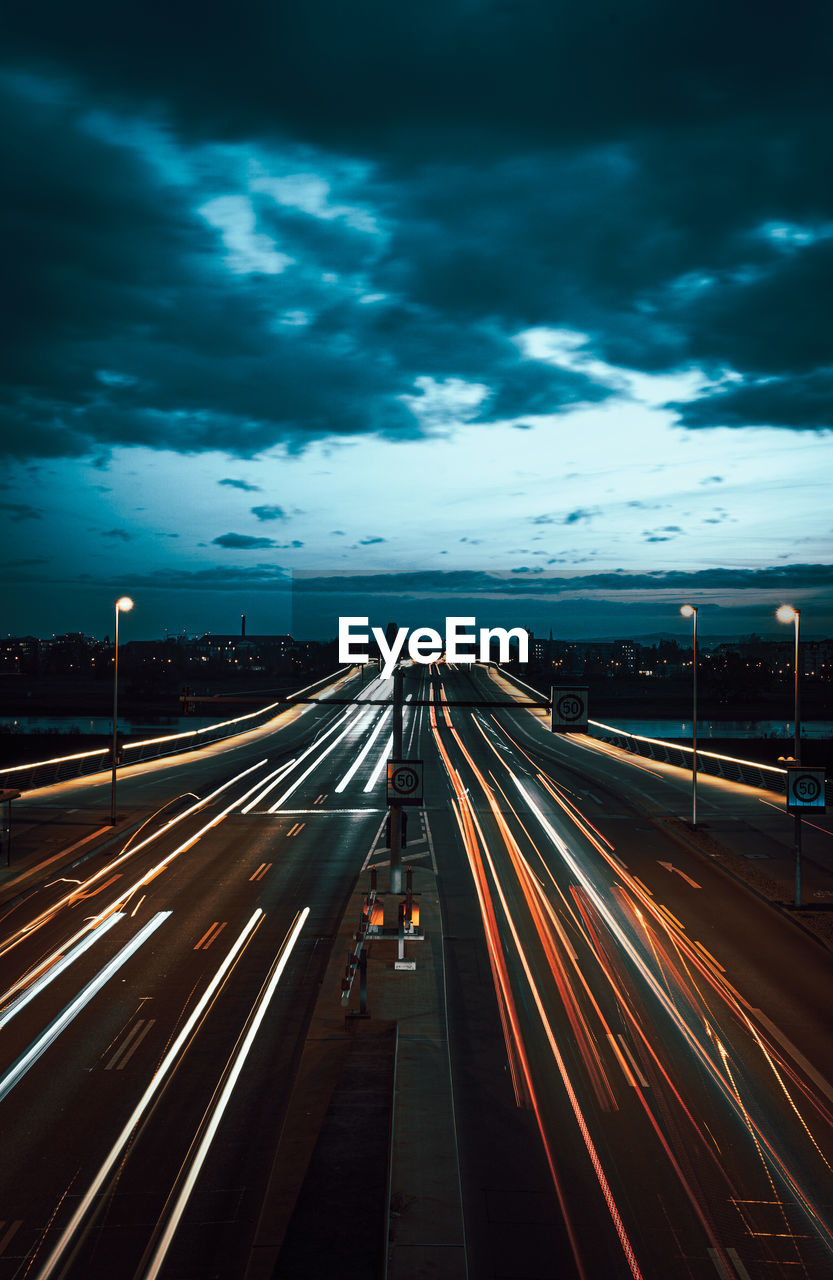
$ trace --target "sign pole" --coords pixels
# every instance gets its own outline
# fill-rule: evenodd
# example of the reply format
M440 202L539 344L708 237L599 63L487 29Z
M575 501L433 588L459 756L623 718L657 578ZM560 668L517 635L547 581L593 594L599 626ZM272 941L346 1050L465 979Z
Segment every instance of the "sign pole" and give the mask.
M393 801L390 806L391 824L390 849L390 892L399 894L402 889L401 849L402 833L402 805ZM392 760L400 760L402 756L403 724L402 670L397 666L393 675L393 729Z
M797 812L796 817L796 906L801 906L801 814Z

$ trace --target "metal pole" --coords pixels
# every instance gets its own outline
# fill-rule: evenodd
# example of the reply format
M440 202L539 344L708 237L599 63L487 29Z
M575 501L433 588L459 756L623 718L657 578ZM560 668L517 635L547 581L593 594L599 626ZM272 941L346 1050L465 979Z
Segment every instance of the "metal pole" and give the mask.
M115 605L115 629L113 709L112 756L111 805L110 824L115 826L116 818L116 793L117 771L117 725L118 703L118 647L119 613L118 603Z
M800 741L800 728L799 637L800 611L796 608L795 613L794 693L794 756L796 764L800 763L801 746ZM801 874L802 828L802 818L800 813L795 813L795 868L794 899L796 908L802 906Z
M391 804L390 880L390 892L399 894L402 889L401 849L402 845L402 809L400 804ZM402 755L403 727L402 673L398 666L393 673L393 729L392 760L400 760Z
M796 764L800 763L800 703L799 680L799 637L800 611L795 609L795 642L794 665L794 755Z
M697 609L695 606L693 613L693 744L692 767L692 828L696 827L697 768L697 719L698 713L697 698Z

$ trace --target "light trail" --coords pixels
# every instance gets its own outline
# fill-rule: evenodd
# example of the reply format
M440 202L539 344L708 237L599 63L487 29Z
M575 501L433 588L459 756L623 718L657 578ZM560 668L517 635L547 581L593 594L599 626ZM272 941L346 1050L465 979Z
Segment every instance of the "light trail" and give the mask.
M125 918L124 913L115 912L111 915L94 931L89 933L55 963L7 1006L0 1015L0 1030L6 1025L33 999L103 936L119 921Z
M371 775L363 789L365 793L370 792L376 785L380 777L383 770L386 766L393 744L393 734L390 734L377 763Z
M261 760L227 781L204 798L167 822L159 831L152 834L128 851L123 851L116 859L109 863L13 935L0 950L0 958L43 925L52 920L61 908L72 904L80 890L86 891L123 862L163 836L174 827L196 812L243 778L264 765L267 761ZM106 913L102 913L65 943L63 947L40 965L41 969L52 963L67 947L72 945L91 928L95 927ZM32 978L28 972L0 997L1 1004Z
M383 712L363 749L347 772L334 789L337 794L343 792L369 753L376 738L383 728L385 720L391 712L390 708Z
M798 1202L804 1210L828 1251L833 1251L833 1232L769 1139L764 1134L759 1124L740 1107L732 1082L721 1070L648 966L571 853L567 845L554 829L533 799L524 783L512 775L517 787L565 863L579 882L599 915L623 951L630 959L698 1059L718 1086L719 1090L745 1125L752 1124L757 1138L766 1150L768 1157L790 1186Z
M36 1280L50 1280L60 1265L66 1252L109 1176L120 1160L137 1126L174 1065L182 1049L188 1041L211 1001L243 949L264 917L262 909L257 908L240 933L214 975L208 986L154 1074L148 1086L119 1135L92 1182L57 1241ZM71 1256L67 1261L68 1266L72 1260Z
M361 723L356 717L363 713L368 718L368 709L357 706L349 709L347 713L310 748L299 758L299 762L319 746L322 740L342 724L345 718L351 720L342 731L318 756L313 762L293 783L283 794L266 812L272 813L277 812L285 802L305 780L352 730L363 727Z
M164 1264L166 1256L196 1183L251 1048L303 927L310 913L310 907L305 907L296 917L282 945L277 960L252 1012L248 1026L234 1050L225 1071L226 1079L219 1094L211 1103L201 1126L203 1134L191 1158L190 1167L170 1212L167 1222L142 1280L155 1280ZM144 1265L144 1259L137 1272L137 1278Z
M171 915L170 910L158 913L146 923L136 936L118 952L55 1019L43 1033L15 1063L0 1081L0 1102L7 1096L35 1062L60 1035L77 1015L162 923Z

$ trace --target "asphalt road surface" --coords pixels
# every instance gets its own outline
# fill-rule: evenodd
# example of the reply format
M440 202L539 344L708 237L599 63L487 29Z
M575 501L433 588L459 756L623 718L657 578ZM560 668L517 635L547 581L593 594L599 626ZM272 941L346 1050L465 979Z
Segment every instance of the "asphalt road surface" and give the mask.
M602 744L552 734L527 711L484 705L511 695L487 670L444 665L405 668L404 757L425 761L425 806L411 812L407 859L435 867L442 900L451 1048L469 1275L736 1280L833 1276L833 1048L830 953L675 840L666 820L686 813L687 792L678 772L609 752ZM285 713L272 725L198 754L130 768L119 780L119 809L131 834L7 909L0 923L0 1280L13 1277L197 1278L242 1276L306 1030L347 898L368 862L384 863L385 777L393 713L367 700L390 695L390 682L353 679L334 691L354 706L318 705ZM699 805L704 817L755 832L764 793L702 778ZM108 782L100 778L52 787L25 799L45 812L109 806Z

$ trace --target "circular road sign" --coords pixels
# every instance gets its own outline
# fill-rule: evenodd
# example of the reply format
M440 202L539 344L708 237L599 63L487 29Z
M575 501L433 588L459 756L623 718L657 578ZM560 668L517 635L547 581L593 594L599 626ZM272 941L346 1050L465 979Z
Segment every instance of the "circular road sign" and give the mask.
M820 795L822 788L817 776L808 773L798 775L792 778L792 791L796 802L810 805L816 802Z
M566 694L559 699L556 705L557 713L560 718L565 721L576 721L583 717L585 709L583 699L575 694Z
M409 765L401 765L393 771L390 781L392 790L403 796L410 796L419 790L419 773Z

